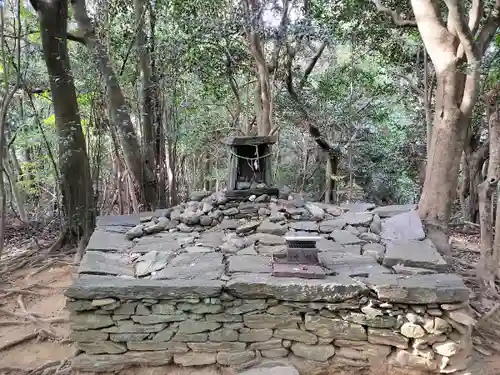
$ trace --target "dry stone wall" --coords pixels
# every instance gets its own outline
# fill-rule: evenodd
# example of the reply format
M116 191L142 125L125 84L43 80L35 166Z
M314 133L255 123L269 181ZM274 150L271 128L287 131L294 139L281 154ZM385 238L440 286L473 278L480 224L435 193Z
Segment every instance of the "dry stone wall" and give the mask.
M244 201L228 201L222 192L213 194L197 193L192 201L168 210L136 216L100 217L74 283L67 291L67 308L71 311L72 337L81 353L73 360L73 368L84 371L116 371L129 366L146 364L151 366L175 363L181 366L196 366L214 364L236 368L247 368L267 360L304 361L326 367L339 365L368 366L374 361L385 361L394 366L406 366L438 373L453 373L466 368L471 354L471 328L475 323L468 306L469 291L458 276L447 272L447 265L425 234L413 206L376 207L365 203L337 206L306 202L298 198L285 200L261 196ZM284 250L284 235L322 235L318 243L320 263L329 275L324 279L279 278L272 276L271 254Z

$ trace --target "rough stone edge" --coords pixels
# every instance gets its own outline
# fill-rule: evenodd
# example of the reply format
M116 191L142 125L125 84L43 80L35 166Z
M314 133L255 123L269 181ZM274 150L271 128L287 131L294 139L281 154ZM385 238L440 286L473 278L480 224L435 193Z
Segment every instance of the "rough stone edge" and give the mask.
M148 367L153 367L167 365L171 364L173 360L173 353L166 351L136 352L130 351L122 354L108 354L96 355L82 354L78 355L72 359L72 369L87 372L117 372L131 367L144 365Z
M221 294L224 282L216 280L199 279L177 280L158 280L136 279L122 278L110 276L94 276L80 275L65 292L66 297L81 299L94 299L112 297L123 299L145 299L149 298L168 299L204 297L215 297Z

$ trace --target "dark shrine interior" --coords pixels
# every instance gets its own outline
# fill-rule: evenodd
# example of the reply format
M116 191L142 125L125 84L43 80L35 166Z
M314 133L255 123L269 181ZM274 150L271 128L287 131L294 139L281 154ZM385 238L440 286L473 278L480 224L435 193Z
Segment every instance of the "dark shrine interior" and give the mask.
M262 144L257 146L241 145L235 147L235 154L244 158L238 158L238 164L237 181L240 182L260 183L265 182L265 158L261 158L267 153L268 148L266 144ZM260 159L250 160L245 158L255 158L260 156Z

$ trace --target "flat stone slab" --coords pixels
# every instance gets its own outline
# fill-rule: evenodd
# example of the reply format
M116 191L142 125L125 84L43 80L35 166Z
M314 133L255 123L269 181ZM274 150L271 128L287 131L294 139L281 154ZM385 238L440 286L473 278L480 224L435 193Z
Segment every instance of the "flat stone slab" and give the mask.
M140 216L131 214L129 215L112 215L96 216L96 227L107 226L120 226L133 227L140 224Z
M82 259L78 272L80 274L108 275L117 276L134 276L134 267L128 254L121 253L110 253L98 251L86 251Z
M373 214L372 213L362 212L347 212L339 218L343 220L347 223L345 224L356 226L363 225L367 225L371 222L373 218Z
M240 373L239 375L299 375L299 371L295 367L282 365L277 366L267 367L259 367L250 369Z
M448 267L446 262L439 253L433 243L430 240L426 239L422 241L411 240L409 241L389 241L386 245L386 250L383 262L384 265L390 267L397 265L401 265L409 267L426 268L434 270L444 270Z
M363 212L368 211L376 207L375 204L369 203L357 202L359 203L349 203L341 204L339 207L342 209L347 210L350 212Z
M425 235L421 221L417 211L410 211L405 213L399 214L383 221L382 222L382 226L381 239L388 241L397 241L420 240L424 239Z
M272 273L271 259L270 257L266 257L254 255L236 255L228 258L228 272L233 273L239 272L250 273Z
M132 247L133 243L125 238L124 234L120 232L114 232L98 229L93 232L86 249L89 251L95 250L98 251L119 252L123 252Z
M298 278L279 278L264 274L239 274L233 276L227 283L225 288L229 293L241 298L274 298L279 300L296 301L319 301L336 302L354 298L367 291L366 286L362 283L346 276L330 276L323 279L312 279L307 280Z
M330 237L337 243L341 245L348 245L359 244L363 242L363 241L353 234L348 231L344 230L335 230L330 233Z
M379 215L381 218L385 218L395 216L399 214L407 212L416 210L417 206L416 204L409 204L405 205L391 205L378 207L369 212Z
M375 291L380 300L389 302L409 304L455 303L468 301L469 297L469 290L459 276L454 274L442 274L420 275L414 275L410 276L394 274L388 275L375 275L363 280L370 288Z
M219 279L224 272L223 257L222 253L183 253L171 260L167 266L152 277L154 279L171 279L175 280L200 278L212 280Z
M366 277L377 274L391 274L390 270L382 266L372 257L368 256L356 255L351 253L329 252L323 252L318 255L320 262L323 266L339 275L343 275L351 277Z
M182 248L182 246L194 243L196 237L192 235L183 235L167 233L158 233L158 234L137 239L132 243L131 241L130 252L142 254L152 251L165 252L175 252Z
M171 299L215 297L220 295L224 283L221 281L202 278L197 279L165 280L135 279L104 276L82 275L75 279L72 285L66 290L65 294L67 297L79 299L97 299L113 297L120 299Z
M171 364L173 353L164 349L163 351L137 352L130 351L122 354L108 354L96 355L82 354L78 355L72 359L71 364L73 370L77 370L85 372L116 372L135 366L161 366Z

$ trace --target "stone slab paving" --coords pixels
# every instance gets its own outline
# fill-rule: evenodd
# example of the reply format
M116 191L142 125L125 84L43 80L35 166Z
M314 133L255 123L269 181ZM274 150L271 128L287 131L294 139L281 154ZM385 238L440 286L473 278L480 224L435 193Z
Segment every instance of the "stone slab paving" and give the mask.
M73 285L67 289L75 338L85 353L75 358L76 367L83 370L120 368L124 364L135 365L144 363L137 352L152 363L176 363L183 366L214 364L229 366L256 363L263 358L300 358L317 363L329 363L334 357L345 363L365 366L372 357L383 357L392 363L450 373L458 361L453 337L465 335L468 322L460 317L470 294L460 277L447 273L448 267L431 240L427 239L414 205L378 207L365 203L354 203L338 206L294 200L274 199L263 195L244 201L229 201L223 193L209 194L196 194L194 200L169 209L137 215L99 217L97 229L92 236ZM319 261L327 275L323 280L272 276L272 255L286 251L284 236L318 236ZM453 358L455 362L439 362L441 358Z

